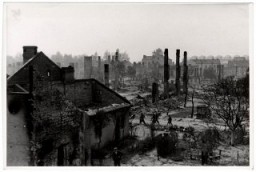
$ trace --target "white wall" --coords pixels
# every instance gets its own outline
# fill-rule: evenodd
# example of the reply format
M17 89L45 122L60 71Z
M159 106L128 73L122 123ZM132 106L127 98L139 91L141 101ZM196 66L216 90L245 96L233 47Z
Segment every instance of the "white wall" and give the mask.
M11 114L7 106L7 166L28 166L29 164L30 159L29 152L29 140L25 121L25 117L26 109L21 104L21 108L19 112L15 114ZM8 95L7 99L8 105L11 100L15 98L15 96L13 95Z

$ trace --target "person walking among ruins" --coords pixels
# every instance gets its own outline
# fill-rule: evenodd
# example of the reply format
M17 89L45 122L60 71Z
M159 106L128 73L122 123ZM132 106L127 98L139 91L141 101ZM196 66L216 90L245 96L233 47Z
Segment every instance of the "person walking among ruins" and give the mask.
M172 126L173 124L172 123L172 119L171 115L168 115L168 119L167 126L170 125Z
M154 124L156 123L155 114L154 113L151 119L153 125Z
M112 158L114 162L114 166L121 166L121 160L122 154L117 148L116 146L114 149L114 152L112 154Z
M143 125L146 125L145 120L145 115L142 113L141 112L140 119L140 124L143 123L145 124Z
M159 124L160 124L158 118L159 120L160 113L156 113L155 116L155 121Z
M159 124L158 118L158 114L156 113L154 113L152 117L152 122L153 124L158 123Z

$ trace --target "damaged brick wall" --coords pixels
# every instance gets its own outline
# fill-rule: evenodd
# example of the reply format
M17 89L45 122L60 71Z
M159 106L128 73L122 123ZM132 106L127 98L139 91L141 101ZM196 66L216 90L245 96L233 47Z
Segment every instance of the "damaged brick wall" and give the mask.
M83 81L82 79L81 81L78 80L72 83L67 84L62 86L65 87L65 93L66 97L70 100L78 107L85 107L89 106L92 102L92 85L90 81L88 79L87 81L85 80Z
M119 134L120 134L119 139L121 139L129 135L129 108L124 108L117 110L106 113L100 115L106 115L108 119L107 122L102 129L101 141L99 145L99 138L96 136L94 123L93 116L89 116L85 113L83 116L83 128L82 126L81 131L80 144L81 152L85 152L84 153L81 157L82 164L85 165L91 165L91 161L90 160L92 155L91 154L91 150L94 149L102 148L110 142L114 142L115 141L116 131L115 133L116 128L117 118L119 115L119 122L120 126L119 131L120 129ZM121 120L120 116L124 118ZM120 124L122 122L124 124Z
M103 84L99 84L98 82L94 81L93 82L94 86L92 87L94 87L93 100L100 101L98 102L102 105L100 106L105 106L113 104L117 104L126 103L119 95L118 97L118 94L105 87ZM100 97L95 97L95 96L99 96Z
M56 84L55 88L58 88L61 92L65 93L66 97L73 102L76 106L81 108L84 109L88 107L93 104L97 104L101 106L101 107L113 104L116 104L127 103L116 93L107 88L102 84L96 81L96 80L90 79L92 80L77 80L74 82L65 84L61 83Z

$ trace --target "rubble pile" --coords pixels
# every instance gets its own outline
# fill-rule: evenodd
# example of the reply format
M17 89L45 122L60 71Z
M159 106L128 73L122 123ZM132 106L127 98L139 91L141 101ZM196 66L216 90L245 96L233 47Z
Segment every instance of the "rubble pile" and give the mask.
M156 103L150 103L151 95L147 95L142 97L140 94L133 99L132 98L131 102L133 106L131 109L131 118L134 119L136 114L139 118L138 114L139 115L143 113L146 116L151 116L155 113L164 113L168 112L170 110L175 110L180 109L180 107L182 102L180 97L175 97L167 99L161 100L160 100Z

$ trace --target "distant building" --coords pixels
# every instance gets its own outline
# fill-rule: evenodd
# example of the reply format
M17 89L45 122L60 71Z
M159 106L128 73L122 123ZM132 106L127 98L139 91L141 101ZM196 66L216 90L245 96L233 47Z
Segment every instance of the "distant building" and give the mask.
M249 60L248 60L244 57L236 57L232 60L229 60L227 65L225 66L224 71L224 75L225 77L230 76L234 76L236 78L240 78L245 76L247 71L249 68Z
M128 67L128 66L132 66L132 63L130 61L124 60L123 63L125 67L126 70Z
M7 64L7 74L11 76L12 75L19 70L22 66L22 62L17 62L13 61L13 62Z
M148 78L150 84L151 86L152 82L157 82L160 80L164 81L163 80L164 70L164 56L160 55L155 55L149 56L143 55L142 61L136 64L136 77L139 78ZM170 58L169 60L169 66L172 66L173 64L172 60ZM169 71L171 71L171 68L169 68Z
M149 68L153 65L163 66L164 64L164 56L162 55L155 55L149 56L143 55L142 63L144 63L145 67L148 68ZM169 58L168 64L171 65L173 64L172 60L170 59Z
M204 83L206 84L210 82L215 81L221 77L222 79L223 75L223 65L221 65L220 60L221 59L215 59L211 56L207 58L205 58L204 56L200 58L196 58L190 59L188 61L188 65L189 83L195 87L199 87ZM210 69L213 71L213 76L215 76L215 78L213 79L206 78L205 72Z
M218 56L215 58L220 59L220 63L224 65L225 65L229 62L228 61L232 60L232 57L230 56L221 57L223 56Z
M219 65L221 64L219 59L191 59L193 60L188 60L188 65L195 66L197 67L199 72L199 76L203 76L205 69L209 68L213 68L216 72L217 74L218 66Z

